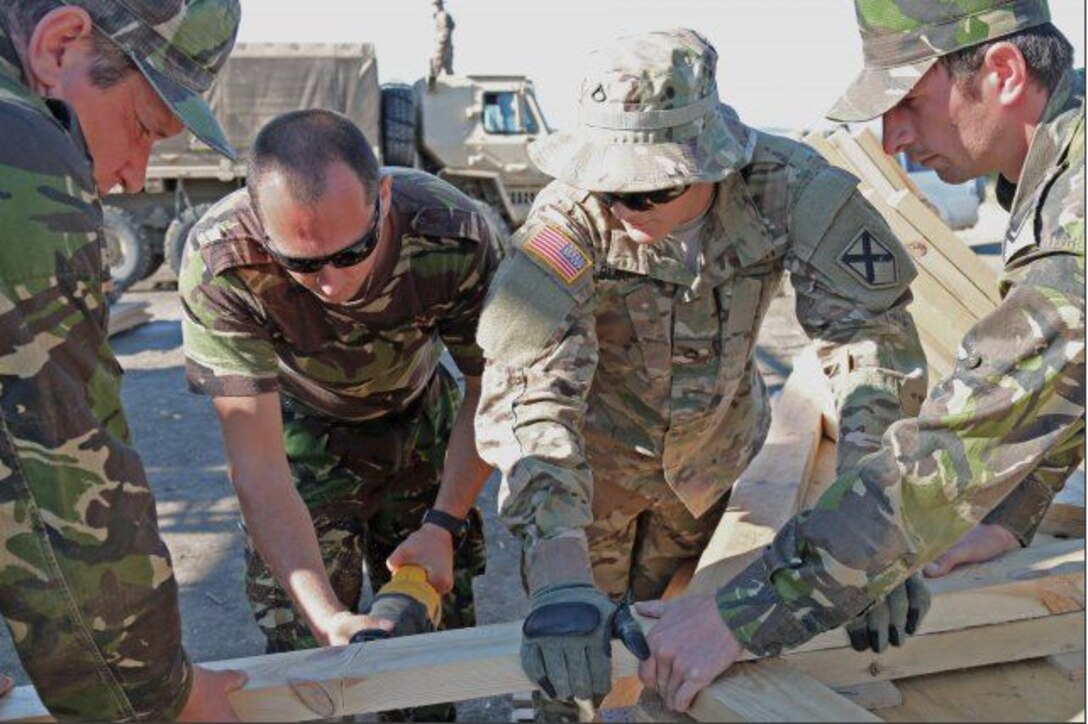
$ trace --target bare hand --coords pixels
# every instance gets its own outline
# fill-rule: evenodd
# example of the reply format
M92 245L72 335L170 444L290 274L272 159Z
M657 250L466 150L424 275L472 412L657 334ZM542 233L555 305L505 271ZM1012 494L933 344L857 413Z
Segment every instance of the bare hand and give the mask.
M453 585L453 539L449 532L437 526L427 523L413 533L397 547L387 561L387 565L392 572L405 565L412 564L420 566L426 570L428 583L437 590L441 596L451 592Z
M352 636L361 631L371 629L379 629L391 633L394 626L394 622L384 619L361 614L356 614L349 611L342 611L327 618L319 633L315 631L316 636L322 645L336 646L349 644Z
M231 722L240 720L228 700L228 694L242 688L249 679L244 672L235 670L214 671L197 666L193 666L193 683L189 698L176 719L185 722Z
M0 697L3 697L10 693L14 686L14 681L10 676L6 675L0 674Z
M924 567L924 576L931 578L941 577L950 573L958 566L966 564L986 562L1006 552L1020 548L1019 540L1010 532L999 525L991 524L981 524L966 533L949 549L934 561Z
M742 650L738 641L722 620L714 596L687 594L667 602L657 601L637 604L637 611L644 616L660 619L647 636L652 658L640 663L639 676L644 685L659 692L668 707L678 712L686 712L696 695L735 662Z

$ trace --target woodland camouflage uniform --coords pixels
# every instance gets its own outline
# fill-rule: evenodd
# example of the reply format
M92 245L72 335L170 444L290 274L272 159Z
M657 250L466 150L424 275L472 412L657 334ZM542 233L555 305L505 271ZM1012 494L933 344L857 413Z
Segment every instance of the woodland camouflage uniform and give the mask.
M313 518L328 575L342 604L355 610L361 591L364 558L374 591L390 579L385 560L418 525L436 496L460 392L438 360L446 348L464 375L479 376L484 364L475 340L478 315L497 259L491 229L472 201L446 183L422 172L386 169L393 177L391 217L394 231L374 251L372 272L356 300L338 305L326 303L298 283L265 251L263 227L246 190L239 190L211 208L190 234L179 286L185 305L183 328L188 380L192 390L212 396L249 396L278 390L282 405L285 449L297 488ZM247 547L246 593L271 651L315 647L314 639L250 541ZM483 571L484 551L479 514L473 510L473 531L455 555L455 591L444 600L443 625L452 628L474 625L471 579Z
M73 110L59 101L42 99L30 89L11 37L0 20L0 178L0 551L0 606L21 660L46 706L54 717L103 720L172 719L187 701L192 682L192 667L182 647L176 584L168 551L159 533L154 500L120 403L121 370L107 342L108 307L103 294L102 215L89 156ZM201 97L232 47L241 11L235 1L161 2L90 0L69 3L87 8L97 29L120 45L188 126L214 144L223 137ZM164 71L159 61L168 53L173 61Z
M853 617L951 545L980 521L1002 524L1027 545L1055 494L1084 457L1085 352L1084 243L1085 235L1084 70L1067 72L1049 99L1016 185L1001 177L996 196L1011 216L1004 242L1004 270L1000 280L1002 303L966 334L954 372L932 389L917 418L899 421L886 432L879 450L845 471L813 509L790 521L763 556L718 592L718 606L726 622L748 650L767 655L798 644ZM881 114L899 101L914 85L898 83L904 67L918 79L940 55L1046 22L1050 17L1042 1L933 3L913 0L858 1L858 13L868 66L832 112L834 118L855 120Z

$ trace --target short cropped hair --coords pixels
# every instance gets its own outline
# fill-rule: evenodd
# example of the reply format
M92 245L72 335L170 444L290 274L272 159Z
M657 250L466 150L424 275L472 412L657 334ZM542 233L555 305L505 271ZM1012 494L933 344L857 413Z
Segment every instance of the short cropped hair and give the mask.
M247 184L254 202L259 206L258 190L264 176L271 172L281 172L293 201L310 205L316 204L324 195L326 187L326 171L330 163L342 162L354 172L371 198L377 194L380 177L380 167L369 142L359 128L347 117L329 110L308 109L285 113L273 119L260 130L251 148L247 172Z
M125 79L129 74L138 70L135 63L122 48L96 28L91 39L95 56L89 74L91 83L96 87L103 90L110 88ZM48 13L63 5L59 0L14 0L0 15L0 22L16 42L24 46L28 44L38 23Z
M981 68L987 52L997 42L1009 42L1016 46L1024 57L1029 76L1044 87L1049 95L1053 93L1064 74L1073 68L1073 48L1065 36L1052 23L1044 23L1004 37L952 52L941 57L939 61L957 81L970 79Z

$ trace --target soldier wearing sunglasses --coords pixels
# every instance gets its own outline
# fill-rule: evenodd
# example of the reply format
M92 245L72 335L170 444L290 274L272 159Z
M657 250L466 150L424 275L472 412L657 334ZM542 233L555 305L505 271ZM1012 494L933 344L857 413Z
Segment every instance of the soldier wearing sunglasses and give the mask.
M223 428L232 481L238 493L247 529L246 592L271 652L345 643L361 629L388 628L390 622L352 613L360 595L364 560L375 591L390 578L390 568L410 563L425 566L430 583L444 595L443 623L450 628L473 625L471 579L484 568L483 537L474 501L490 470L476 455L472 423L484 360L475 340L479 312L497 260L492 230L472 201L444 182L421 172L380 170L364 135L344 117L327 111L298 111L271 121L254 140L248 185L215 205L191 232L179 284L185 307L183 327L189 386L211 397ZM465 377L464 400L450 374L438 362L446 348ZM445 720L453 708L415 714L423 720Z
M750 129L717 99L715 49L693 30L674 30L622 39L591 56L581 91L579 127L540 139L529 149L536 165L557 179L539 195L527 222L510 241L514 251L499 267L481 318L479 341L487 358L476 428L481 455L505 476L501 516L522 541L532 609L523 630L522 662L528 675L556 699L598 697L610 689L610 662L601 643L620 598L657 599L681 563L700 555L722 515L729 489L762 445L771 417L767 391L753 358L761 321L789 271L799 321L816 345L837 400L841 428L838 467L848 471L894 421L917 410L925 391L925 361L908 307L915 269L904 247L856 189L857 179L829 164L803 144ZM882 648L906 638L908 605L859 620L851 637L858 647ZM925 611L924 585L905 590L916 613Z

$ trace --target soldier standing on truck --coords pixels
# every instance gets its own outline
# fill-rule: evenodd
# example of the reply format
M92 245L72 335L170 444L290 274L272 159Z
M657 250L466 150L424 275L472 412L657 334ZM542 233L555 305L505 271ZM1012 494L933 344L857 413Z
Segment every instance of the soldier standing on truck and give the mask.
M415 170L381 171L364 134L344 116L325 110L294 111L271 121L254 139L246 186L214 205L191 231L178 286L184 303L183 332L189 386L211 397L223 429L230 474L247 528L245 591L271 652L344 644L362 629L389 628L389 622L353 613L361 593L364 560L375 592L390 580L390 568L413 563L426 569L428 580L445 597L442 623L450 629L474 625L472 578L483 572L485 557L481 519L473 504L491 469L476 454L473 424L484 357L475 342L478 317L497 258L492 230L474 202L438 178ZM446 348L465 377L465 397L438 358ZM452 705L415 712L423 720L441 720L454 714Z
M236 0L7 0L0 9L0 287L0 544L5 553L0 606L21 660L47 709L60 720L234 720L226 694L245 683L239 672L212 672L192 665L182 645L177 589L170 556L159 532L154 499L121 406L121 370L107 343L108 308L103 293L101 194L119 185L132 194L142 188L151 144L188 128L224 155L232 152L202 96L233 46L241 11Z
M961 0L937 3L926 0L855 0L864 50L865 68L828 115L834 120L861 121L883 116L884 151L903 151L951 184L998 172L997 200L1011 215L1003 246L1002 303L966 333L954 372L933 388L917 416L891 425L877 450L847 470L814 506L787 523L761 558L712 595L682 597L646 612L662 616L649 639L656 655L639 672L645 682L660 689L668 706L683 712L696 694L733 663L744 648L758 655L775 655L845 622L947 550L946 560L931 573L943 573L959 562L982 561L1030 542L1055 494L1085 457L1085 83L1083 70L1072 69L1072 45L1050 22L1046 0Z
M701 555L721 517L729 489L762 445L771 418L767 392L753 358L758 329L788 269L797 297L797 317L816 345L836 397L841 424L838 466L844 471L877 445L884 428L919 405L924 388L924 357L908 307L915 268L902 244L856 188L857 178L832 167L803 144L749 129L717 98L715 49L699 34L684 29L625 38L596 53L583 83L578 130L541 137L528 150L539 168L558 179L538 195L527 222L510 241L514 250L498 271L481 322L479 340L487 359L477 430L481 455L504 473L502 517L522 541L532 606L523 631L522 662L530 678L557 698L601 696L610 689L610 663L600 642L623 595L640 600L659 597L680 565ZM899 644L908 632L906 605L896 615L859 620L852 638L856 646ZM918 580L904 595L921 611L927 594Z
M430 73L427 81L432 83L442 73L453 75L453 46L452 35L455 25L453 18L445 8L443 0L432 0L433 14L435 21L437 47L430 63Z

